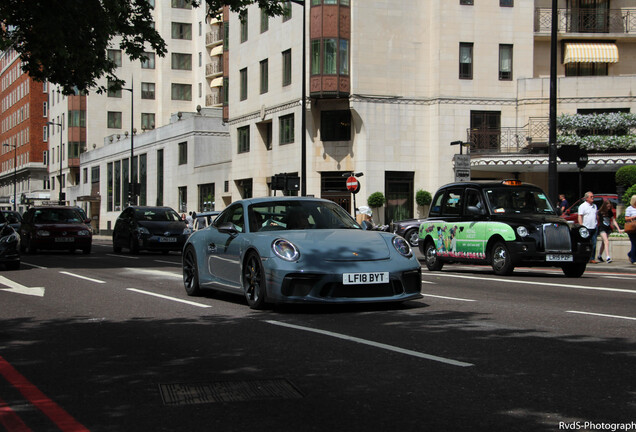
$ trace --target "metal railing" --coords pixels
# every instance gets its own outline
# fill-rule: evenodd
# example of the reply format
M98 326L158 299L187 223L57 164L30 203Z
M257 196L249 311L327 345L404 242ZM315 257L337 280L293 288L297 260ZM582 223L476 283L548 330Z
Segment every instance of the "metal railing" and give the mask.
M613 33L636 34L636 9L609 9L599 8L595 9L563 8L557 9L558 32L563 33ZM537 8L535 11L535 23L534 21L535 32L542 33L550 33L552 22L552 10L549 8Z
M224 73L223 72L223 65L222 61L215 61L208 64L206 64L206 76L216 75Z
M219 42L222 42L222 32L218 28L217 30L211 31L206 33L206 45L212 45Z

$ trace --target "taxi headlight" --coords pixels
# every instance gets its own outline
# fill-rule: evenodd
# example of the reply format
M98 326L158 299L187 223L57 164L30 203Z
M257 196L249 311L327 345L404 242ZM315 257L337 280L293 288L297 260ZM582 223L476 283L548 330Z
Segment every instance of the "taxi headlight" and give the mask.
M300 254L298 250L294 244L287 240L283 239L276 239L272 244L272 248L274 253L280 258L286 261L290 261L291 262L296 261L300 258Z
M78 236L89 236L90 234L89 230L79 230L77 233Z
M590 234L587 228L582 226L582 227L579 228L579 234L581 238L587 239L590 235Z
M412 253L410 246L407 241L403 238L398 236L394 236L392 240L392 243L395 248L402 256L409 257L413 254Z
M45 237L50 236L50 232L46 230L37 230L36 233L37 236Z
M150 233L150 231L145 227L141 226L137 228L137 233L140 235L149 235Z
M518 226L516 230L519 237L525 237L529 235L528 229L524 226Z

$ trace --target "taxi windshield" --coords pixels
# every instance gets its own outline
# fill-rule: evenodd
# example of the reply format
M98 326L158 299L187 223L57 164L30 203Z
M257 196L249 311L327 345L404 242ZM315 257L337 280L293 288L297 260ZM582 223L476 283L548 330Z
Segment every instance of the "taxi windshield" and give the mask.
M525 214L556 215L555 211L545 193L539 189L519 187L494 187L486 190L486 195L489 201L493 213L498 214Z

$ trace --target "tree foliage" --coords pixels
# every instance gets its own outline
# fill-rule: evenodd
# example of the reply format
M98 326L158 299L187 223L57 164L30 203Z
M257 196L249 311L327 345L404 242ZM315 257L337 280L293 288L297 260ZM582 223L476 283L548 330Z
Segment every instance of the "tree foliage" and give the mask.
M381 193L383 192L374 192L368 197L367 202L368 206L372 208L378 208L384 205L385 201L386 201L385 196Z
M14 48L21 58L23 71L38 81L48 81L61 86L64 94L71 94L77 91L95 90L102 93L106 87L98 84L98 80L105 77L113 83L115 88L121 87L126 77L118 77L116 73L117 65L108 56L108 48L120 49L131 60L146 60L145 52L153 52L159 56L165 56L167 49L165 41L154 28L151 4L146 0L1 0L0 5L0 50ZM202 7L207 3L209 7L209 15L216 15L223 6L229 6L232 11L242 15L250 4L256 3L269 15L283 14L283 8L278 0L193 0L193 6Z
M617 184L625 187L629 187L636 184L636 165L627 165L618 169L615 174L615 179Z

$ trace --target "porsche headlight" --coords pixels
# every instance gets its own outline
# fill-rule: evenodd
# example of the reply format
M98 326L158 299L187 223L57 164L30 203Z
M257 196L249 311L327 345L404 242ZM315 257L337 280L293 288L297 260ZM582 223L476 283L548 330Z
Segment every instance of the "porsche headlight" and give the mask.
M528 236L529 234L528 229L524 226L518 226L516 230L517 234L522 238Z
M579 233L580 237L585 239L589 237L590 236L589 232L587 228L583 226L579 227Z
M411 257L412 256L412 252L410 246L407 241L403 238L399 236L395 236L392 240L393 245L397 251L399 253L403 256L407 257Z
M280 258L284 260L292 262L296 261L300 258L300 254L298 250L294 244L287 240L283 239L276 239L272 244L272 248L275 254Z

